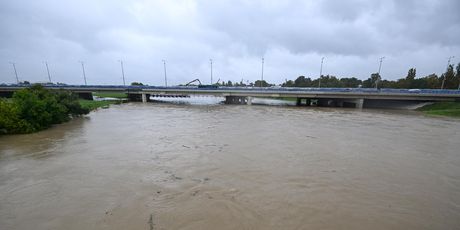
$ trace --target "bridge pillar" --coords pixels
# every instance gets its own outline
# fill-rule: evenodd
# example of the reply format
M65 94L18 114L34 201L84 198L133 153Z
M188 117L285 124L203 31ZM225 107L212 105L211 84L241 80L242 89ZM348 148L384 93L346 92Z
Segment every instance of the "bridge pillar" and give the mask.
M150 97L151 95L150 94L142 93L141 95L141 99L143 103L149 102L150 101Z
M310 106L311 104L311 99L307 98L297 98L296 103L297 106Z
M247 105L252 105L252 101L253 97L249 96L247 98Z
M344 107L344 101L340 99L337 99L336 102L335 101L337 107Z
M361 109L363 108L364 100L365 99L356 99L356 108Z

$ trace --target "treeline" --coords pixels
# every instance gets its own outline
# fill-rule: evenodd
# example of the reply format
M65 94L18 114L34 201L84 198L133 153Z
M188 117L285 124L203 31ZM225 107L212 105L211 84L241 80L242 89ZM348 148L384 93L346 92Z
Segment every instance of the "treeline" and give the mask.
M382 80L378 73L371 74L369 78L365 80L361 80L354 77L348 78L338 78L334 76L327 75L317 79L313 79L303 76L299 76L295 81L289 80L282 84L283 87L328 87L332 88L339 87L355 88L358 87L371 88L375 87L382 88L406 88L429 89L458 89L460 81L460 62L454 70L454 65L449 65L446 72L439 76L433 74L419 78L416 77L416 69L414 68L409 69L407 76L397 80Z
M54 124L58 124L67 121L73 116L78 116L84 114L88 114L89 110L81 107L78 100L78 96L71 92L62 90L56 91L51 91L44 88L40 85L35 85L15 92L11 99L0 98L0 134L29 133L45 129Z
M267 87L274 86L274 84L269 84L267 81L263 80L256 80L255 82L251 82L245 83L243 81L237 82L233 82L229 80L230 81L225 82L225 81L221 83L216 83L216 85L223 86L229 86L242 87L246 86L257 87Z

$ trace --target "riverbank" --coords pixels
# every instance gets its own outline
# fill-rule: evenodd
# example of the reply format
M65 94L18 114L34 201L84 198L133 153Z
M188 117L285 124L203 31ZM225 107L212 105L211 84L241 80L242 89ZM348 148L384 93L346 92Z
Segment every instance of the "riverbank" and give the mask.
M444 116L455 117L460 118L460 102L437 102L432 104L424 106L416 110L421 111L427 115Z
M93 97L94 96L102 98L111 98L124 99L128 97L126 93L109 92L97 92L93 93Z
M107 108L112 104L120 104L124 102L121 100L106 100L102 101L86 100L81 99L78 101L82 108L87 109L90 111L97 110L95 109L102 108Z

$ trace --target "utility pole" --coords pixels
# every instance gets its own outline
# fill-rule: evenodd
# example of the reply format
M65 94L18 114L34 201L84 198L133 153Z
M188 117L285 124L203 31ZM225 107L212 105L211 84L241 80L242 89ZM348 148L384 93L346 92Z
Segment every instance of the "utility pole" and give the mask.
M123 85L126 86L125 79L124 70L123 61L121 60L117 60L120 62L121 68L122 77L123 81Z
M322 57L321 62L320 72L319 81L318 88L322 87L321 86L321 81L323 66L323 64L325 57Z
M380 62L378 71L378 75L376 80L376 84L375 85L376 89L378 89L378 84L381 78L380 75L381 68L384 57L385 58L384 56L380 58Z
M447 72L448 72L451 60L451 59L455 58L455 56L451 56L448 58L448 62L446 70L446 74L445 74L442 82L441 89L444 89L445 81L447 77ZM459 85L459 90L460 88L460 83Z
M211 86L213 83L213 61L214 60L210 59L210 72L211 70L210 75L211 73L210 77L211 75Z
M10 65L11 63L14 69L15 75L17 82L18 85L19 83L19 81L17 71L15 65L17 63L11 62L10 61Z
M262 87L262 85L264 74L264 58L262 57L261 61L262 65L261 72L261 78L260 87Z
M51 83L52 82L51 79L48 65L47 61L44 61L46 68L48 76L49 82Z
M84 62L82 61L78 61L81 63L84 80L86 86L87 85L86 74L85 73Z
M167 87L167 80L166 65L166 61L164 60L162 60L164 67L164 71L165 83L165 87Z

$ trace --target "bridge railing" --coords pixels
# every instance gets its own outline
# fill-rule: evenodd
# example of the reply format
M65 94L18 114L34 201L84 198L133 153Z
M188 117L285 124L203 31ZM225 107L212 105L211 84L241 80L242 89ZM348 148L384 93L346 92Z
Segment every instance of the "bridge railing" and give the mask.
M134 86L112 85L73 85L43 84L43 86L47 88L60 89L60 88L67 89L96 89L103 89L108 90L112 89L117 90L124 90L128 91L131 90L195 90L224 91L229 90L267 92L306 92L329 93L365 93L369 94L373 93L406 94L424 94L447 95L460 95L460 90L434 89L402 89L384 88L380 89L370 88L312 88L290 87L235 87L221 86L217 88L207 88L203 87L199 88L196 86L171 86L167 87L163 86ZM19 84L1 84L0 88L21 88L30 86L31 85Z

